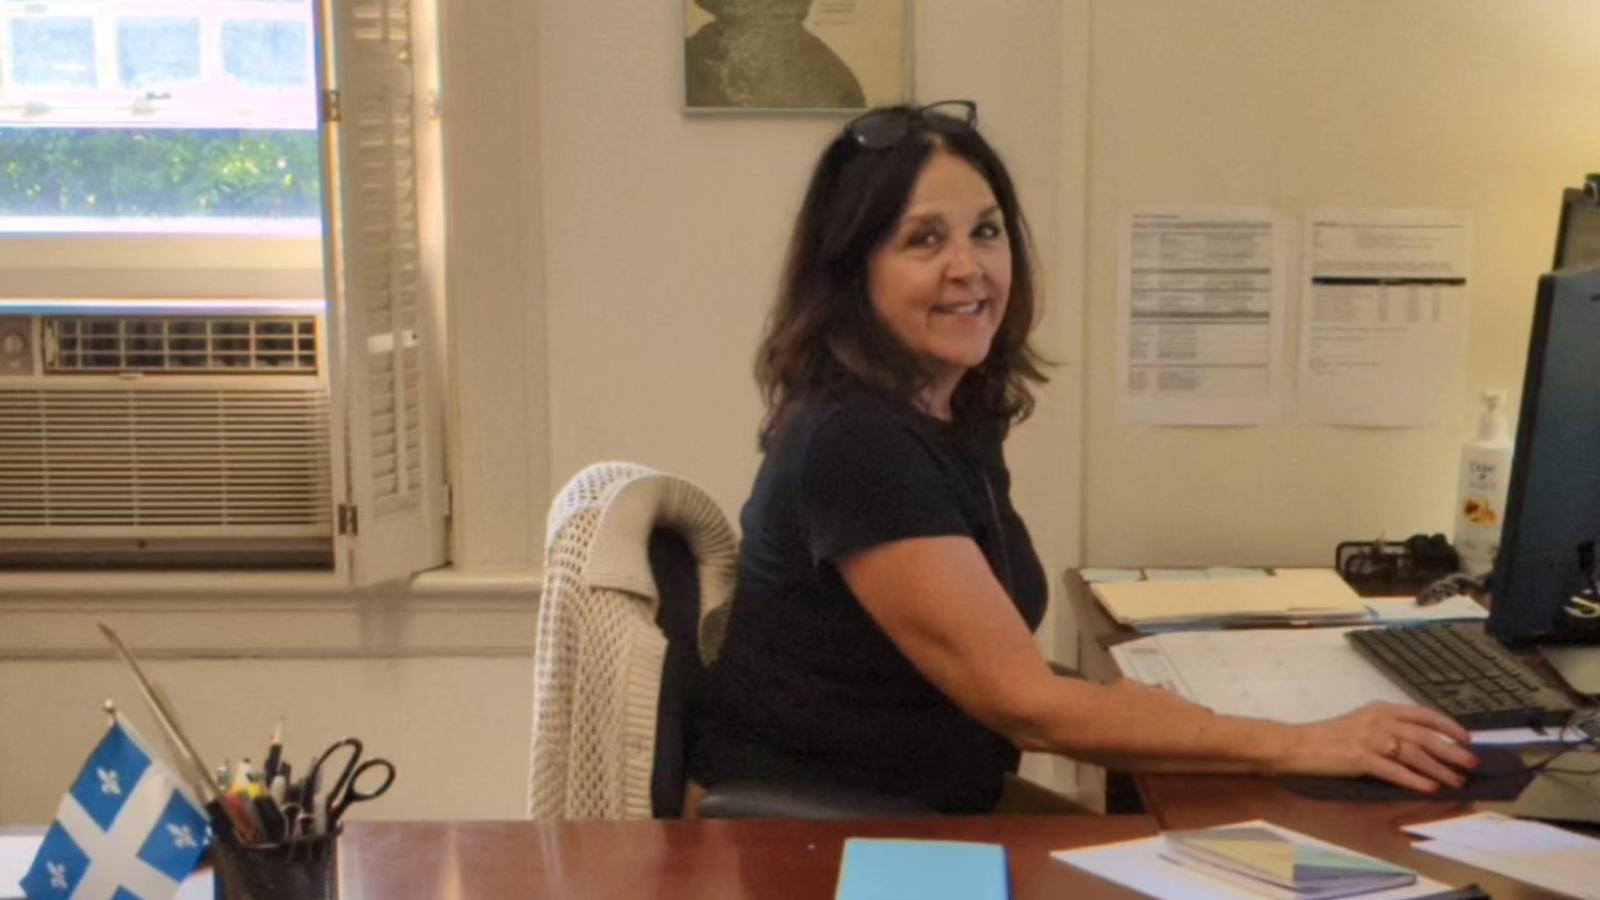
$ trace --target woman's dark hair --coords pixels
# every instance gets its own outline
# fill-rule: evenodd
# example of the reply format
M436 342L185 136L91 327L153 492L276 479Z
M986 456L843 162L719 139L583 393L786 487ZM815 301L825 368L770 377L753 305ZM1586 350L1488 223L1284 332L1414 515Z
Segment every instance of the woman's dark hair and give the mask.
M939 149L968 162L985 178L998 203L1011 246L1012 276L1007 308L985 360L961 379L951 403L957 424L989 422L1004 428L1029 416L1034 405L1029 382L1044 383L1043 360L1027 342L1036 318L1031 243L1011 178L997 154L975 130L943 117L931 121L902 106L888 110L910 116L908 133L891 146L875 149L862 146L847 129L825 150L813 174L794 228L778 296L757 356L756 375L767 409L759 435L763 450L795 401L810 397L836 397L860 391L909 399L927 382L914 357L876 317L867 290L868 256L890 237L929 158Z

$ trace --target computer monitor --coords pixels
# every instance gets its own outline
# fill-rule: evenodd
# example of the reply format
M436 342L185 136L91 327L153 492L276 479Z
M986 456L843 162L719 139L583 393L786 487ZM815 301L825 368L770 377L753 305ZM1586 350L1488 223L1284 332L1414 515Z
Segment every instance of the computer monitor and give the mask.
M1490 584L1492 602L1489 631L1504 643L1573 641L1597 633L1566 613L1572 597L1594 584L1596 544L1600 539L1600 265L1580 269L1568 268L1540 276L1499 552Z
M1569 188L1564 191L1553 269L1580 268L1600 264L1600 174L1590 174L1582 188Z

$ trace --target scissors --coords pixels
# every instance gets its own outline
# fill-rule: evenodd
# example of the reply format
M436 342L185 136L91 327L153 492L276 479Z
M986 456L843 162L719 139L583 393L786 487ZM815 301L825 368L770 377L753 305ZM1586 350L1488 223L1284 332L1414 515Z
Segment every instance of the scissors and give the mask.
M323 751L311 765L308 784L315 785L320 783L323 767L336 752L348 748L349 754L338 776L319 803L315 799L311 800L312 813L318 820L318 833L327 833L329 829L336 827L339 820L350 805L371 800L383 795L393 783L396 773L393 764L382 758L363 759L363 744L358 738L350 737L336 742ZM381 779L375 786L364 789L360 786L362 776L370 771L379 771Z

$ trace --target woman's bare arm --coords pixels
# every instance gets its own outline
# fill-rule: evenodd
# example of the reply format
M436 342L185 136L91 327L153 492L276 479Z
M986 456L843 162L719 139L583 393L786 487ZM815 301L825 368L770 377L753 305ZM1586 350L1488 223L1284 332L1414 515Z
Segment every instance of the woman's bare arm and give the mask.
M1217 714L1172 694L1125 681L1104 686L1052 673L1020 616L991 571L976 543L965 537L931 537L895 541L857 552L838 563L841 575L867 611L918 670L968 714L1023 749L1053 752L1126 770L1234 771L1377 776L1420 791L1434 790L1441 783L1460 784L1460 777L1451 767L1475 766L1464 729L1440 713L1412 706L1377 703L1337 719L1301 726Z

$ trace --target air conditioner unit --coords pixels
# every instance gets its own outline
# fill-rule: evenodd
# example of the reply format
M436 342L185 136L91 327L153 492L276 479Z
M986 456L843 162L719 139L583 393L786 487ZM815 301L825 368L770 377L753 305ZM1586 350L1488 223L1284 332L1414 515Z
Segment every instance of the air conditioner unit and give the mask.
M318 313L218 314L168 310L155 314L109 311L0 315L0 567L146 567L331 566L333 541L329 405L323 317Z

